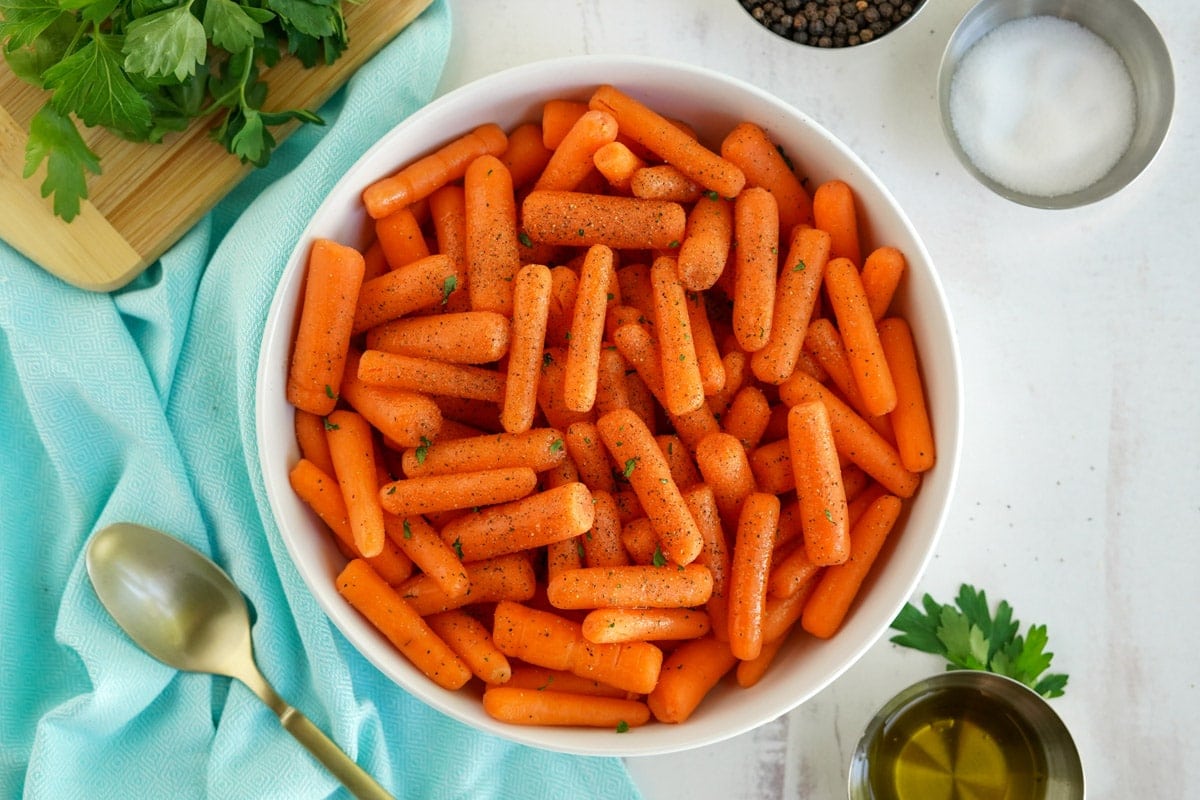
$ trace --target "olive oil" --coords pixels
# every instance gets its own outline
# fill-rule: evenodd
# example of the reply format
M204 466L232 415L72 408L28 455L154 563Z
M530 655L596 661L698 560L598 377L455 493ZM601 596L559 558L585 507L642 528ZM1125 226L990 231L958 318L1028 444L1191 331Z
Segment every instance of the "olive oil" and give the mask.
M867 755L869 784L875 800L1042 800L1046 797L1047 765L1045 752L1033 728L1004 702L978 689L962 686L948 686L921 696L901 706L883 722L882 732Z

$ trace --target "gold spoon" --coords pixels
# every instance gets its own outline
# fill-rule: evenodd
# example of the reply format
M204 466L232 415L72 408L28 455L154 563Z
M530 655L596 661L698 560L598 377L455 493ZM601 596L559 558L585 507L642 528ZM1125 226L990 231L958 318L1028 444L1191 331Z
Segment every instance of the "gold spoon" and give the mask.
M254 660L248 610L242 594L224 571L197 550L158 530L130 523L116 523L94 534L86 550L86 569L102 604L136 644L162 662L179 670L217 674L241 680L277 715L283 727L358 798L395 799L300 712L280 698L261 673Z

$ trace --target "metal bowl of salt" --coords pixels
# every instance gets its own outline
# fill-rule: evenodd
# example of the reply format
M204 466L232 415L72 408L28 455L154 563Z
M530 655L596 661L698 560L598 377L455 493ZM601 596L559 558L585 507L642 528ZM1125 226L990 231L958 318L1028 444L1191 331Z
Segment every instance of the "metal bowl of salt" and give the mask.
M951 147L966 169L992 191L1016 203L1043 209L1073 208L1102 200L1126 186L1145 170L1161 147L1172 118L1175 90L1171 58L1160 32L1149 16L1132 0L981 0L963 17L952 34L941 60L938 90L943 127Z

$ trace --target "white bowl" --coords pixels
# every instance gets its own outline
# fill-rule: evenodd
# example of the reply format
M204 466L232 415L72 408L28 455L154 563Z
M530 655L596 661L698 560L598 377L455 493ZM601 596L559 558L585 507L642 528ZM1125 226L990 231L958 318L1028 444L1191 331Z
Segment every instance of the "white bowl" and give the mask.
M934 551L952 494L960 451L961 391L958 347L943 291L923 243L894 198L854 153L808 117L776 98L746 83L700 68L654 59L623 56L584 56L533 63L484 78L437 99L389 132L342 177L306 228L285 269L267 319L258 372L256 422L261 465L275 518L294 563L326 614L355 647L381 671L414 696L459 721L510 740L561 752L612 756L661 754L699 747L738 735L779 717L815 695L856 662L877 641L912 594ZM857 193L865 245L890 244L903 250L910 265L894 302L910 322L919 350L938 449L938 461L907 508L901 530L881 555L841 630L826 642L797 634L781 651L762 682L747 690L722 682L688 721L678 725L653 723L618 735L611 730L522 727L500 723L487 716L476 693L443 691L414 669L382 636L338 595L333 582L345 561L317 519L291 491L287 473L299 456L293 432L293 412L285 398L285 376L307 252L314 237L327 237L348 244L364 245L369 225L359 195L367 184L453 137L489 121L508 129L520 122L537 119L544 100L557 97L585 97L599 84L612 83L667 115L687 121L713 146L738 122L749 119L764 127L808 175L811 185L836 177L847 181Z

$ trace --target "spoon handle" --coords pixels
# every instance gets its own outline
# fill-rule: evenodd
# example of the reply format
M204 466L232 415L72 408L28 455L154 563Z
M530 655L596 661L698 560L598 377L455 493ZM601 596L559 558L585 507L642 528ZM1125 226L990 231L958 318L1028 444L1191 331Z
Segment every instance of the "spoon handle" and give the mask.
M282 726L342 783L358 800L395 800L395 798L354 761L332 740L302 713L281 698L250 660L238 672L237 677L251 689L278 717Z
M303 714L293 707L284 703L282 710L277 712L282 725L356 797L362 800L396 800L393 796L378 783L363 769L346 755L342 749Z

